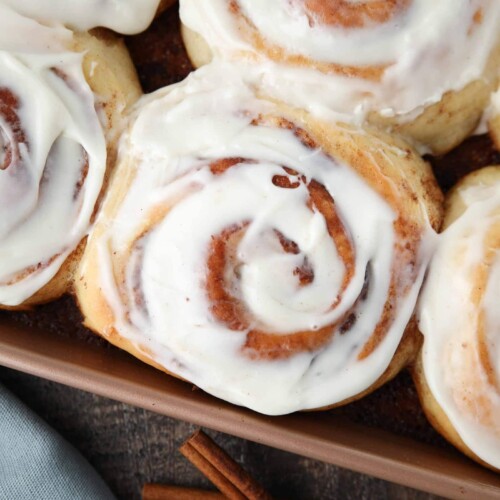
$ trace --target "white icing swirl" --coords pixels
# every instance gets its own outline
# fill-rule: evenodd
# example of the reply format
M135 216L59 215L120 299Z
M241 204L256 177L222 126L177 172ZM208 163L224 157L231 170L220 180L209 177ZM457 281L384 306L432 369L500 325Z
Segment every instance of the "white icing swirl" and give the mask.
M481 459L500 470L500 317L498 305L500 294L500 197L498 184L486 186L480 184L459 191L461 199L467 208L465 212L442 234L419 305L420 327L425 337L423 352L423 366L426 379L433 395L466 445Z
M413 270L407 262L396 272L392 266L406 243L397 244L394 226L398 213L350 167L326 155L321 149L307 147L289 127L270 126L262 117L277 111L272 103L258 99L233 68L210 65L190 75L185 82L159 91L143 99L120 146L121 174L117 176L86 252L95 252L95 262L84 258L81 283L86 283L89 267L100 270L97 286L111 310L112 323L104 331L116 330L143 355L220 398L272 415L333 404L363 392L383 374L390 362L413 311L427 258L420 248L411 256ZM240 264L221 273L233 284L230 293L237 297L252 318L247 325L230 327L213 312L220 304L209 299L207 262L219 235L242 229L235 258ZM321 347L265 360L245 344L250 330L265 330L279 337L305 330L318 331L330 325L331 336ZM331 194L354 251L352 275L342 291L343 279L350 272L329 232L325 214L307 204L313 178ZM392 284L398 289L387 331L379 345L366 358L361 355L382 315ZM314 279L301 287L296 272L306 261L314 273ZM276 175L298 185L293 189L282 189L273 182ZM231 161L231 167L218 174L212 169L222 157ZM355 314L344 336L340 324L353 309ZM296 246L288 253L280 243L277 232ZM94 301L85 284L81 300ZM398 275L396 286L390 280L394 272ZM219 86L221 72L224 76L224 86Z
M157 10L161 0L1 0L2 3L16 9L19 13L45 23L61 23L73 29L80 31L86 31L98 27L106 27L123 34L134 34L145 30L151 23Z
M307 12L305 0L215 0L208 2L181 0L181 19L186 26L198 33L207 41L215 56L239 60L244 52L265 65L262 82L266 93L276 92L276 96L315 112L341 114L343 119L362 119L369 111L376 111L386 116L397 116L404 121L414 119L429 105L440 101L446 91L461 89L474 80L482 78L486 63L499 38L500 2L493 0L414 0L395 2L396 12L381 23L361 16L363 27L349 27L321 22ZM321 3L326 10L364 8L365 2L352 1ZM261 43L268 45L270 58L280 62L274 63L265 57ZM308 63L300 62L300 57L309 59ZM341 68L327 67L331 64Z
M0 304L13 306L22 303L50 281L64 261L86 234L102 182L106 164L106 147L103 132L94 107L94 97L82 72L82 55L71 52L67 48L71 40L71 33L62 28L49 29L19 15L0 3L0 152L0 215Z

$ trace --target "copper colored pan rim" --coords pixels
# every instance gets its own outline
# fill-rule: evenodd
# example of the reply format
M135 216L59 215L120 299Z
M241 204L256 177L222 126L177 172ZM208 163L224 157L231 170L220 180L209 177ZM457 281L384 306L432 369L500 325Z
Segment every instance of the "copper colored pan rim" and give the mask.
M220 401L208 395L139 362L127 354L113 350L101 349L74 340L14 324L2 318L0 325L0 364L21 371L182 420L343 467L408 486L451 498L500 498L500 476L476 465L463 456L384 431L352 423L329 413L296 414L280 417L268 417Z

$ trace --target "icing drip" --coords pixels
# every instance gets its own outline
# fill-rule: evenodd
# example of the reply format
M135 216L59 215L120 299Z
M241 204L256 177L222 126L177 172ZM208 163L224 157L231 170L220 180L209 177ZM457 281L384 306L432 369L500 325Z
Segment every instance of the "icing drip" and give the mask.
M18 305L35 293L55 275L64 261L85 235L101 188L106 162L106 147L102 130L94 108L94 97L81 70L82 55L71 52L66 48L71 40L71 33L62 28L50 29L19 15L0 3L0 151L0 276L0 303L7 305Z
M443 234L432 262L427 282L419 305L420 327L425 337L423 352L424 372L431 391L466 445L479 457L496 468L500 468L500 345L499 341L500 321L498 302L500 295L500 198L497 185L488 187L479 185L461 191L460 196L467 209Z
M426 106L440 101L445 92L460 89L482 76L488 58L498 41L500 18L500 3L492 0L404 0L385 2L340 0L325 2L313 0L216 0L205 2L181 0L181 19L186 26L198 33L208 42L216 58L258 60L263 66L262 85L265 92L314 112L339 119L360 121L372 110L387 116L398 116L401 121L413 120Z
M185 82L144 97L120 146L122 174L114 184L89 246L96 247L99 286L109 306L114 328L147 357L216 396L272 415L336 403L360 393L374 383L387 368L413 311L427 259L422 242L427 240L427 225L411 236L405 233L402 215L352 168L327 155L298 124L278 115L272 102L260 100L232 66L218 67L211 65L192 74ZM385 181L391 199L397 198L393 185ZM219 85L221 71L225 76L225 86Z
M151 23L158 8L160 0L1 0L2 3L16 9L19 13L45 23L61 23L78 31L86 31L98 27L106 27L123 34L134 34L145 30Z

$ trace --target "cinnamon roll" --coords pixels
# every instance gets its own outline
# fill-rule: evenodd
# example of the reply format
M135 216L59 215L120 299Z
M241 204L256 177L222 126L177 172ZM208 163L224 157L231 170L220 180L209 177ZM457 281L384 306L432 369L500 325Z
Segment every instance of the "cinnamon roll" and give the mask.
M487 167L466 177L449 195L443 233L433 260L419 307L419 324L424 337L423 350L414 371L414 377L424 409L434 427L453 444L474 459L489 467L500 470L500 318L499 313L500 283L500 167Z
M99 27L106 27L123 34L135 34L145 30L151 23L156 13L164 10L173 4L176 0L1 0L1 3L9 6L25 16L44 22L52 23L57 22L77 31L86 31Z
M87 234L97 201L106 178L106 164L114 160L114 150L123 110L140 96L140 89L133 66L123 45L109 34L74 34L62 27L49 27L22 16L0 2L0 307L26 306L53 299L67 290L76 261L80 243Z
M144 361L195 384L218 397L271 415L340 404L372 390L396 374L416 352L418 338L411 318L436 228L440 222L440 195L429 168L405 143L344 125L333 126L280 103L259 97L229 65L225 70L225 85L221 88L218 69L208 66L190 75L186 81L143 98L121 142L118 167L101 214L92 233L76 284L77 295L87 326Z
M184 25L183 37L192 61L198 66L214 58L236 61L258 62L261 70L258 79L264 90L312 111L354 117L358 120L368 119L372 123L401 134L426 150L438 154L444 153L460 143L476 126L499 77L500 45L500 3L494 0L402 0L384 1L334 0L215 0L208 2L181 0L181 18Z

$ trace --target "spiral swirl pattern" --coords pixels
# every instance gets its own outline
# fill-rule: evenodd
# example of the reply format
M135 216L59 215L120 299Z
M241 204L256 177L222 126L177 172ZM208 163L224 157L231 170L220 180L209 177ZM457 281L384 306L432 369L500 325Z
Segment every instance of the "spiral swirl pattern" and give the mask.
M391 180L386 169L394 167L391 159L409 155L395 147L381 154L382 141L369 142L364 133L338 130L340 159L329 153L331 129L324 135L311 131L300 114L254 96L252 89L228 73L225 88L218 87L218 73L204 67L182 84L146 97L122 143L120 168L83 260L78 296L88 325L119 345L133 345L133 352L223 398L268 413L282 413L338 403L367 389L387 369L412 313L426 261L425 243L431 233L423 203L408 179L397 167ZM366 152L355 144L358 139L366 146Z
M468 180L455 191L451 205L455 211L448 218L448 226L439 244L437 253L433 259L428 279L420 305L420 327L425 337L423 352L423 368L426 382L431 392L465 445L477 458L500 470L500 355L499 346L500 318L498 304L500 293L500 173L499 167L490 167L469 176Z
M348 29L363 28L371 24L384 24L396 17L403 15L410 3L410 0L392 0L352 2L345 0L331 0L326 2L319 0L305 0L305 2L295 1L296 8L302 7L304 13L309 19L310 25L322 25L340 27Z
M0 40L0 304L12 306L20 304L38 291L55 275L68 255L73 251L87 231L97 197L100 191L106 163L106 148L103 133L94 106L94 97L82 73L80 55L70 52L67 47L71 40L70 33L62 29L49 29L18 15L6 7L0 5L0 26L2 33Z

